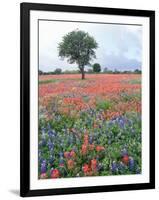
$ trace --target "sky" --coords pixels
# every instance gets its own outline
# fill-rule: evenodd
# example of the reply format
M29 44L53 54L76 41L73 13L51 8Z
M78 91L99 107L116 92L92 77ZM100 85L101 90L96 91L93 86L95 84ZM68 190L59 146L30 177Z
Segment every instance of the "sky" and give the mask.
M62 41L62 37L68 33L74 30L78 29L89 33L89 35L93 36L98 44L98 48L95 50L96 54L96 59L93 60L91 64L98 63L101 65L102 70L107 67L108 69L112 70L116 69L121 71L128 70L141 69L142 55L142 26L130 25L107 24L87 23L72 22L46 21L39 21L39 69L45 72L53 71L57 68L61 68L62 71L69 70L77 70L78 66L75 64L70 64L67 62L67 58L63 60L58 56L58 44ZM86 66L86 70L91 68L90 66Z

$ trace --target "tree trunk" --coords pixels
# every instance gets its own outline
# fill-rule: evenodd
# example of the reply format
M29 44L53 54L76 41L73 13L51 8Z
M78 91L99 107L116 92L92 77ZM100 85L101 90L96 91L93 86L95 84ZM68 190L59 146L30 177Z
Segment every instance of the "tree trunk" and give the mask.
M86 78L85 77L84 66L81 71L82 75L82 80Z

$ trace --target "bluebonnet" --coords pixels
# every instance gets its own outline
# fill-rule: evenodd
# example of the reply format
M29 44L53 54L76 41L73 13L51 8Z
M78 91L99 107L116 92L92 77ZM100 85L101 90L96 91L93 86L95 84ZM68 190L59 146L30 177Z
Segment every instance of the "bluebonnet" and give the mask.
M89 143L92 144L93 142L93 137L91 135L89 138Z
M128 155L128 153L126 149L124 148L121 152L122 157Z
M115 161L113 161L113 163L111 165L111 171L114 173L118 171L118 167Z
M47 164L45 160L41 163L41 173L46 173L47 169Z
M53 164L54 160L54 156L52 155L50 155L49 162L51 164Z
M129 169L132 171L134 168L135 163L133 158L131 157L130 156L129 163Z
M49 137L50 137L54 136L54 132L51 130L49 130L48 133Z
M100 162L97 167L98 172L99 171L102 171L104 167L103 166Z
M124 129L125 125L123 120L121 118L119 121L119 125L121 129Z
M61 159L63 156L63 152L60 152L59 155Z
M47 143L49 150L53 149L54 148L54 144L50 141L52 140L48 140L48 143Z

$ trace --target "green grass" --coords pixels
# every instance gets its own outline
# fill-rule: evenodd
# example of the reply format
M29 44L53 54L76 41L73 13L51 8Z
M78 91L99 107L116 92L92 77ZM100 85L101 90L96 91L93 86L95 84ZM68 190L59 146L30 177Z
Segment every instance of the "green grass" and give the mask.
M102 100L98 100L96 104L96 105L97 110L107 110L112 107L112 103L110 101Z
M120 93L120 95L121 101L128 102L134 100L141 100L141 93L136 93L128 94L125 92L124 92Z
M89 78L87 78L82 80L81 78L66 78L62 79L53 79L43 80L39 80L39 84L43 84L54 83L64 81L71 81L69 80L82 81L82 82L85 81L83 82L90 80L96 80L92 78L87 79Z
M39 84L43 84L54 83L59 82L59 79L49 79L47 80L39 80Z
M132 84L141 84L141 79L132 79L134 80L129 80L128 84L129 83Z
M121 82L125 84L141 84L141 79L139 77L138 79L126 80L122 80Z

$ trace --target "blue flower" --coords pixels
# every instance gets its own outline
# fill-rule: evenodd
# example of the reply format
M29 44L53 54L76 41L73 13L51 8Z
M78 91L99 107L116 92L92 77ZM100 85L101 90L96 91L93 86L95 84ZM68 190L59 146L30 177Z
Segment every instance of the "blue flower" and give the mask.
M47 144L49 149L50 150L54 148L54 144L49 140Z
M51 155L49 159L49 162L52 166L54 159L55 158Z
M115 161L114 160L111 166L111 171L114 173L118 171L118 167Z
M104 167L103 166L100 162L97 167L98 172L99 171L102 171Z
M126 149L124 148L121 152L122 157L128 155L128 153Z
M63 152L60 152L59 155L61 159L63 156Z
M119 125L121 129L124 129L125 125L123 120L121 118L119 121Z
M93 142L93 137L91 135L89 138L89 143L92 144Z
M49 130L48 133L49 137L50 137L54 134L52 130Z
M41 173L46 173L47 169L47 165L45 161L43 161L41 165Z
M132 172L133 171L135 163L133 158L131 157L130 156L129 163L129 168Z

